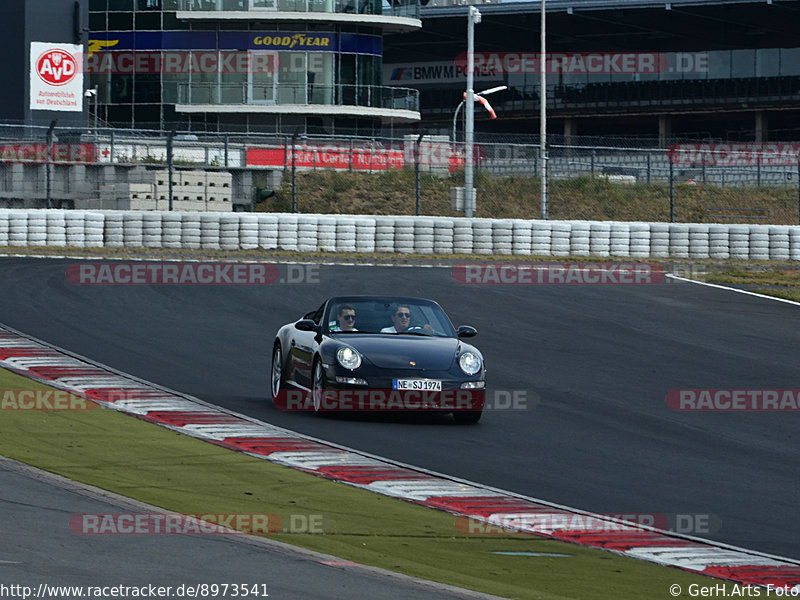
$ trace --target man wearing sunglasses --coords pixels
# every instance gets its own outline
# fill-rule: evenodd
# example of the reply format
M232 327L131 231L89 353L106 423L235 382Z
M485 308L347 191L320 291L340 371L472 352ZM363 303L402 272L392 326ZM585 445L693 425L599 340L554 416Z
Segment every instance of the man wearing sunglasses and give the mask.
M411 319L411 315L410 308L405 305L399 305L393 312L391 316L393 324L393 326L381 329L381 333L403 333L407 331L422 330L426 332L434 331L427 322L423 327L410 327Z
M347 305L341 305L337 313L337 326L335 329L339 331L358 331L355 327L356 312L354 307Z

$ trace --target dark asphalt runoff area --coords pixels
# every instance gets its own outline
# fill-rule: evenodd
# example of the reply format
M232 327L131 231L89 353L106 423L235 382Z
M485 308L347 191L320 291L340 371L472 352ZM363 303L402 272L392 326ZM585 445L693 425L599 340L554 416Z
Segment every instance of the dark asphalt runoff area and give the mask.
M395 460L529 496L600 513L649 516L689 534L799 560L800 412L675 411L666 404L669 391L683 389L799 389L797 352L800 347L800 306L673 280L655 285L465 285L455 282L450 268L367 266L315 266L304 272L279 265L281 277L307 282L254 285L75 285L64 274L73 260L5 258L0 261L0 322L118 369L270 423ZM395 416L316 418L312 414L279 412L269 399L269 366L273 336L279 327L318 307L329 295L370 294L418 295L438 300L455 324L473 324L480 333L470 340L486 355L489 402L516 397L518 409L488 409L478 426L456 426L448 416Z
M116 496L89 486L78 485L0 458L0 540L0 583L6 587L1 597L30 597L75 598L82 596L63 587L82 588L84 598L93 595L86 587L118 588L117 597L207 597L213 598L234 597L323 600L489 599L494 597L431 583L369 567L322 564L337 559L271 541L244 535L177 535L87 535L74 531L70 524L73 515L151 514L164 512L147 505ZM203 584L209 586L218 585L219 594L199 593ZM143 592L120 593L123 587L136 587ZM60 586L61 592L51 587L46 595L39 585ZM197 591L194 596L187 592L190 587ZM110 588L105 597L112 597Z

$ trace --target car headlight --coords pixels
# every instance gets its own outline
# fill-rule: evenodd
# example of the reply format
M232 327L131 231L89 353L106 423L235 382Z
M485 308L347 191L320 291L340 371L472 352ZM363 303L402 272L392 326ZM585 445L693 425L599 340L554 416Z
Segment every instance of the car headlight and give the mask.
M353 370L359 367L361 363L361 357L356 351L349 347L346 346L341 348L337 352L337 359L340 365L350 370Z
M458 362L461 369L466 375L474 375L480 371L482 366L482 361L477 355L471 352L466 352L460 355Z

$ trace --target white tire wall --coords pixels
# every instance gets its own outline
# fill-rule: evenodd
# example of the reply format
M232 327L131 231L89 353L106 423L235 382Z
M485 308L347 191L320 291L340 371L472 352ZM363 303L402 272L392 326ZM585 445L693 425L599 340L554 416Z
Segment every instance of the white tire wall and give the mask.
M9 211L0 209L0 246L9 246ZM65 238L65 232L64 235Z
M84 246L92 248L101 248L105 246L104 233L104 228L105 222L104 215L97 213L86 213L85 218L84 241Z
M66 241L67 246L81 248L85 247L86 233L86 212L69 211L65 213ZM139 238L141 245L141 235ZM123 222L123 228L125 223Z
M143 213L135 211L122 211L123 241L124 248L139 248L143 247L144 236L143 229ZM68 225L68 245L72 245L69 242L69 222ZM69 215L66 217L69 219Z
M585 221L571 222L570 241L570 254L574 256L591 256L591 224Z
M181 213L173 212L167 212L162 214L162 248L177 249L181 248L182 240L182 217Z
M269 250L417 254L505 255L510 256L648 258L786 261L800 261L800 226L771 225L562 221L442 217L266 214L240 213L191 213L144 211L92 211L41 209L0 209L0 246L12 247L149 248L227 250Z
M200 214L190 213L181 213L181 244L183 248L192 249L200 249L202 240L202 223Z
M28 213L27 232L27 236L28 246L47 246L47 215L45 211L38 211Z
M28 245L28 216L27 211L21 210L11 210L9 213L9 224L8 245L15 247L24 247Z
M532 221L531 248L531 254L538 256L551 256L552 230L552 222L548 221Z
M567 222L557 222L552 222L551 229L551 238L550 253L552 256L563 257L569 256L570 248L570 239L571 225Z
M45 217L46 225L46 245L52 247L66 247L66 219L64 211L56 210L48 210ZM0 245L2 245L2 216L0 216ZM104 228L105 226L105 218L104 220Z

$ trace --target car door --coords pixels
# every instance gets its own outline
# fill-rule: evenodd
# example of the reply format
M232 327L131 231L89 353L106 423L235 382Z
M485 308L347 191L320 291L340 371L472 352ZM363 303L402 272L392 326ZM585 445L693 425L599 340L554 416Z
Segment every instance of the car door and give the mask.
M302 331L295 328L290 343L289 353L290 357L290 368L292 375L292 379L299 385L307 388L311 387L312 368L313 358L318 347L318 343L315 338L317 333L308 331ZM306 314L303 318L312 320L318 325L320 325L325 305L323 304L320 308L313 312Z

